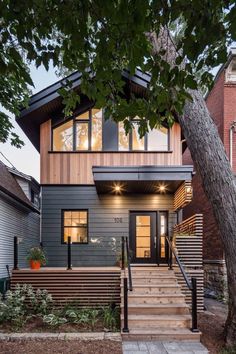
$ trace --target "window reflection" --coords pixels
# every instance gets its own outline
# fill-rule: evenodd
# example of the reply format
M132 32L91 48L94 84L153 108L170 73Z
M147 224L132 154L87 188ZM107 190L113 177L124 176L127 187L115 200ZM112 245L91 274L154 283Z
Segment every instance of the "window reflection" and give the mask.
M53 150L56 151L72 151L73 149L73 121L71 120L53 129Z
M100 109L92 109L92 137L91 146L92 150L97 151L103 150L102 149L102 110Z
M135 150L144 150L145 148L145 141L144 137L140 138L138 130L139 126L138 123L133 123L132 136L132 149Z
M88 242L87 231L87 211L64 211L63 214L63 238L64 242L68 242L68 237L71 237L71 242L82 243L86 243Z
M119 150L122 151L128 151L129 149L129 134L126 135L125 129L124 127L124 123L122 122L120 122L118 126L119 128Z
M162 128L150 130L148 134L148 150L151 151L164 151L168 150L168 129L164 127L160 127Z
M89 146L88 135L88 123L82 122L76 124L76 150L88 150Z

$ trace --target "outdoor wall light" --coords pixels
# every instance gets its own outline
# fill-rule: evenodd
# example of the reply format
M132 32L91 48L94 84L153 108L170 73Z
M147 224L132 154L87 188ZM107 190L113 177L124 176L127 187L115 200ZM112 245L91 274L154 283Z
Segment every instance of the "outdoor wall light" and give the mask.
M167 189L167 186L163 184L160 184L158 187L158 191L161 193L165 193Z
M116 192L120 192L121 191L121 187L118 185L117 184L114 188Z

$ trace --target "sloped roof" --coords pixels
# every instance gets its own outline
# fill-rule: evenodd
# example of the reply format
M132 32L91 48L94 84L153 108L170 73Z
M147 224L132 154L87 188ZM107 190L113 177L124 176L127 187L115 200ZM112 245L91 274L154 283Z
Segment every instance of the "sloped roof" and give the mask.
M18 183L14 177L9 171L7 166L3 163L0 160L0 190L22 204L26 207L27 207L34 211L38 212L37 208L33 205L27 197Z
M63 107L62 102L62 98L57 91L69 80L72 84L72 88L79 93L82 75L80 72L75 72L64 79L60 80L37 93L31 97L27 108L22 109L19 117L16 117L16 121L38 151L40 150L40 125L44 122L50 119L53 115L61 113ZM137 69L134 75L130 75L129 70L123 70L122 76L132 92L141 95L146 91L151 78L150 74L142 72L141 70ZM82 97L81 104L83 104L83 100L86 100L86 97Z

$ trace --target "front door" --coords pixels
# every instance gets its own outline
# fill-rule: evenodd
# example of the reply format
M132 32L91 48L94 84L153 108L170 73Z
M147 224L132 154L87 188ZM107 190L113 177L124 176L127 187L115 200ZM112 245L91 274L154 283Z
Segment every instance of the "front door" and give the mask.
M157 242L157 216L155 212L130 212L130 243L131 255L132 263L157 263L156 240Z

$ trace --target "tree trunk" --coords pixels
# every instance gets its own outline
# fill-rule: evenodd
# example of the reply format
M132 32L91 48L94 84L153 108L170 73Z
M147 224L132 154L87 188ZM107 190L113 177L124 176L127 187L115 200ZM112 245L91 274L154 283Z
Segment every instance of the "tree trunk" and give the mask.
M228 316L225 327L226 343L230 345L236 344L236 183L222 142L219 136L217 128L215 124L211 118L202 95L199 91L188 90L193 100L188 100L185 105L183 116L179 117L179 121L196 168L202 179L203 188L212 208L217 223L219 228L224 249L227 270L229 299L229 307ZM168 49L167 54L165 58L171 66L175 65L175 59L178 54L176 51L173 41L169 38L169 31L162 27L158 37L153 33L146 33L153 46L153 51L157 53L162 49ZM182 67L184 70L184 63Z
M210 203L217 223L219 228L225 253L225 257L227 269L229 300L229 310L225 328L226 340L228 345L236 344L236 185L232 171L222 142L219 136L217 128L210 116L203 97L198 91L190 91L193 101L186 102L184 109L184 115L179 118L179 122L183 131L189 149L196 168L201 177L204 191Z

